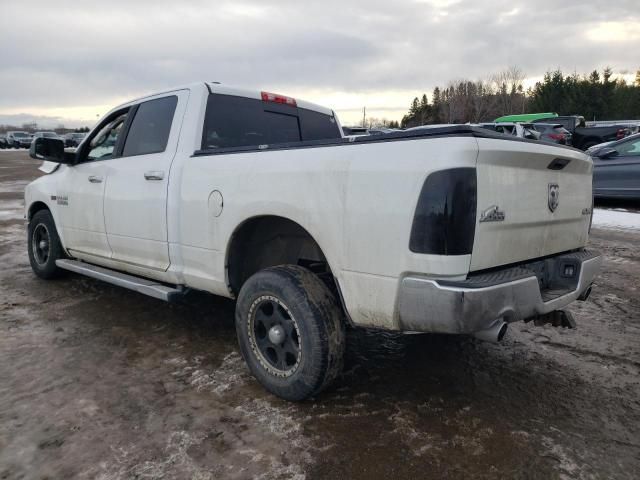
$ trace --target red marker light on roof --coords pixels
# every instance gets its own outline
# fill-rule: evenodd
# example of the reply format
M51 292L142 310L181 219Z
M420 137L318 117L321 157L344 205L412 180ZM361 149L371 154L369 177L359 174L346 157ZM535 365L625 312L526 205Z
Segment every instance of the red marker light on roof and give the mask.
M293 107L297 106L296 101L294 98L286 96L268 92L261 92L261 97L263 101L288 105Z

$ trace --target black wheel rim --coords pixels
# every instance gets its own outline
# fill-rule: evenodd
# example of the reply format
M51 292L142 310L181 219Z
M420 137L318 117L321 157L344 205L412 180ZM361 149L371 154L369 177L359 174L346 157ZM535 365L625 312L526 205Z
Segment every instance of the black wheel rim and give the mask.
M37 264L42 265L46 264L49 259L50 253L50 236L47 227L43 224L38 224L34 229L32 235L32 246L33 256Z
M297 369L300 363L301 355L300 335L297 323L290 311L280 300L272 296L261 296L253 302L249 312L248 331L252 349L262 366L270 373L276 376L287 377L293 374Z

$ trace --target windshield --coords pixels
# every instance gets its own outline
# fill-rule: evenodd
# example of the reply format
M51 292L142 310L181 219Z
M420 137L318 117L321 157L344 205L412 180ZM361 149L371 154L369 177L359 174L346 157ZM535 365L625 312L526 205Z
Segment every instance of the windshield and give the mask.
M22 138L30 136L27 133L23 132L15 132L14 131L13 136L17 138Z
M73 139L74 138L78 138L79 139L84 138L85 134L83 133L76 133L72 134Z
M42 137L49 138L56 138L57 136L58 135L53 132L43 132L42 135Z

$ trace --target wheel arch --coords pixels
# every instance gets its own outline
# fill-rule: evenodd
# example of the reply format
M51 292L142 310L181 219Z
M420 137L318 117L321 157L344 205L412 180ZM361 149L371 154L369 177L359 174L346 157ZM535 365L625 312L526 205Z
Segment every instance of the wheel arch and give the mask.
M43 210L47 210L51 213L51 210L47 204L45 202L37 200L32 203L29 207L27 215L27 221L30 221L37 212Z
M299 223L287 217L273 214L249 216L236 226L228 241L225 256L225 270L227 287L233 295L237 295L243 283L254 273L262 269L283 264L296 264L306 267L318 274L328 276L339 292L339 287L333 275L335 271L333 262L328 258L318 239ZM326 265L325 271L314 271L321 268Z

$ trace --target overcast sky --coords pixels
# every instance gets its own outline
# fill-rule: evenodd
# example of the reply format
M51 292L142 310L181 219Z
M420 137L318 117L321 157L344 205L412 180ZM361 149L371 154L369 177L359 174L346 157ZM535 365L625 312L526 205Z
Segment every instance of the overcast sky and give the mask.
M414 97L456 78L479 79L512 65L520 66L531 84L551 68L581 73L611 65L615 72L631 74L640 68L640 0L404 0L323 0L241 1L211 0L73 0L0 0L0 124L11 118L50 117L48 123L91 124L115 104L161 88L202 80L215 80L231 85L275 91L334 107L345 125L360 118L363 104L372 116L399 119Z

